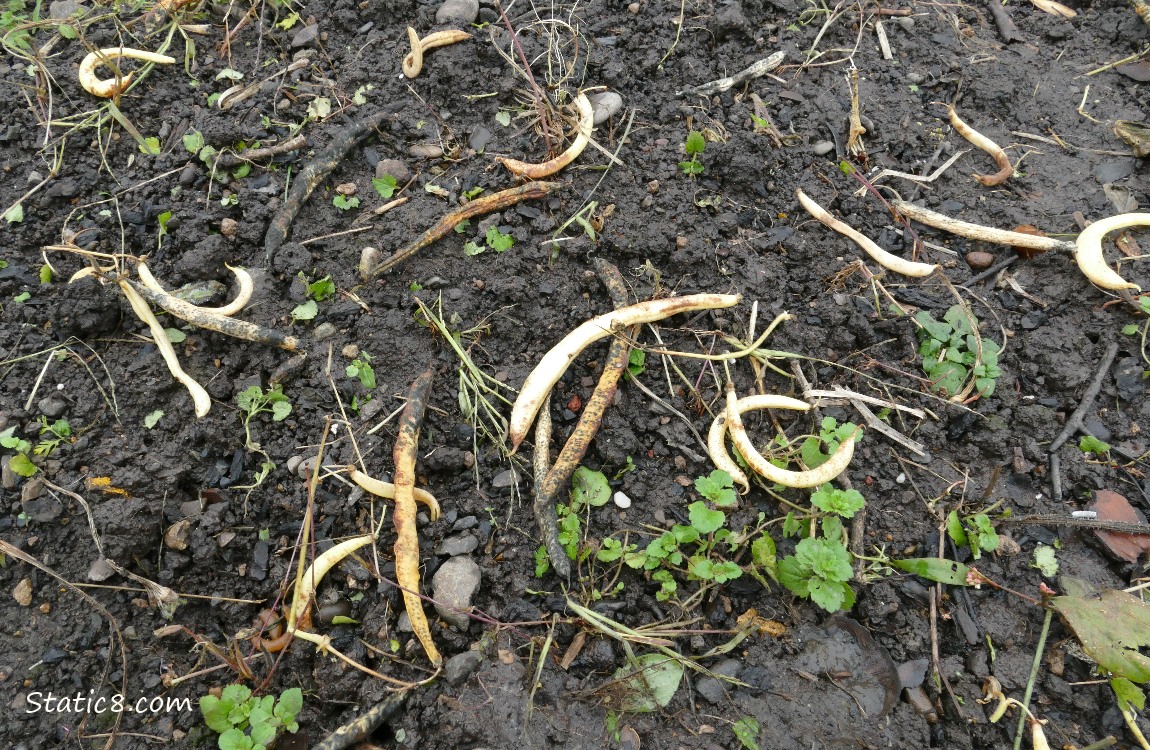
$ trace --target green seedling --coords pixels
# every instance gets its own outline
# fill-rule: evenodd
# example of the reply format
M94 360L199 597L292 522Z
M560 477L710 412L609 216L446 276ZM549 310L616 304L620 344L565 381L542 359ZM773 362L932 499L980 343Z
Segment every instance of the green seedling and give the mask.
M334 296L336 292L336 287L330 275L326 275L316 281L312 282L300 271L298 277L303 283L305 287L305 294L308 298L313 299L317 302L322 302Z
M632 348L628 355L628 363L625 377L637 377L645 372L646 352L638 348Z
M341 194L337 194L333 199L333 205L340 210L345 211L357 208L360 204L359 198L355 196L345 196Z
M51 423L47 422L47 417L41 416L39 420L41 427L39 433L41 439L33 450L33 454L39 456L47 456L57 449L61 443L66 442L72 435L72 430L68 421L64 419L58 419Z
M15 436L16 425L13 425L0 433L0 446L14 451L15 455L9 459L9 467L17 474L24 477L31 477L39 471L38 467L30 461L29 454L33 451L31 442Z
M865 499L861 493L853 489L846 490L834 488L829 484L823 484L811 496L811 504L825 513L836 515L849 519L865 507Z
M269 747L281 732L295 733L299 728L296 717L302 708L302 691L298 688L291 688L281 693L278 699L272 695L257 697L246 686L235 684L224 687L220 697L206 695L200 698L199 705L207 727L220 734L217 746L222 750L256 750Z
M699 157L705 149L706 145L706 140L701 132L692 130L689 133L684 145L684 149L687 156L690 157L688 161L682 161L678 164L684 175L691 177L701 174L704 170L704 165L699 161Z
M808 537L799 541L793 555L784 558L778 562L777 571L780 582L788 589L800 597L809 598L824 610L832 613L853 607L855 595L848 583L853 574L849 553L840 539Z
M390 175L386 174L382 177L378 178L373 178L371 181L372 186L382 199L391 199L398 188L398 184L396 178Z
M849 439L859 427L851 422L839 424L834 417L826 416L821 421L819 436L807 436L800 446L800 457L808 469L814 469L826 462L838 449L842 441ZM785 437L779 441L785 446Z
M245 448L262 456L263 460L250 485L236 486L235 489L248 489L248 494L245 498L245 511L248 497L255 488L259 487L274 468L275 464L268 453L262 449L260 444L252 439L250 424L254 417L262 413L270 414L274 422L284 421L293 409L288 398L278 385L265 391L259 385L254 385L237 395L236 401L239 409L243 414L243 423L245 434Z
M997 365L1000 348L998 344L978 335L979 322L964 306L956 305L948 309L942 321L936 321L928 311L920 311L914 319L918 325L919 352L923 357L922 368L929 378L931 390L947 397L966 395L972 387L980 397L993 395L997 379L1001 373Z
M315 300L308 300L292 309L290 314L294 322L313 320L318 315L318 306Z
M358 378L361 384L365 389L370 390L375 388L377 383L374 371L371 365L372 357L367 351L361 351L357 357L345 368L346 375L350 378Z
M486 246L480 245L477 241L473 240L465 244L464 249L465 254L471 256L483 253L488 248L500 253L504 252L512 247L515 241L511 235L500 232L497 227L493 226L486 231L485 240Z
M745 716L736 721L732 726L732 730L736 738L746 750L759 750L760 746L758 740L760 734L761 728L760 722L752 716Z
M989 517L985 512L964 517L960 517L956 511L951 511L947 517L947 534L955 544L960 547L969 545L974 559L980 559L983 551L993 551L997 549L999 544L998 536Z

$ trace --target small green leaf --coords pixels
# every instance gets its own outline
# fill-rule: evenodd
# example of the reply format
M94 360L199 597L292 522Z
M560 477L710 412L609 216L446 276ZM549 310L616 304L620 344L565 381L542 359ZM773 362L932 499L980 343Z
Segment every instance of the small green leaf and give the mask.
M164 415L164 410L161 409L157 409L146 415L144 419L144 426L148 429L154 428L155 426Z
M360 622L350 617L341 615L337 615L332 618L332 625L358 625Z
M9 467L18 475L26 478L31 477L37 473L39 469L31 461L25 453L18 453L9 460Z
M688 156L694 156L703 153L706 146L706 142L704 137L701 132L692 130L689 133L685 142L685 151Z
M145 137L143 143L139 145L139 150L143 153L150 155L157 155L161 153L161 145L159 139L156 137Z
M291 312L291 316L294 321L304 321L314 319L318 313L318 306L314 300L308 300L308 301L295 307Z
M1150 682L1150 658L1139 650L1150 645L1150 605L1133 595L1119 590L1105 590L1095 595L1085 592L1080 595L1066 595L1053 598L1050 604L1064 619L1081 644L1087 655L1094 659L1101 671L1111 673L1115 677L1142 684ZM1068 589L1067 580L1062 578L1063 588Z
M290 29L296 25L301 19L300 15L296 12L292 11L281 20L275 23L275 26L280 29L285 31Z
M1139 326L1136 324L1126 324L1122 329L1122 333L1129 336L1136 335L1139 331Z
M251 738L244 734L242 730L232 727L222 733L218 741L218 747L222 750L251 750L255 747Z
M969 544L966 532L956 511L951 511L947 517L947 531L948 535L955 544L960 547L965 546Z
M318 302L322 302L329 298L334 296L336 292L336 287L330 275L328 275L318 280L307 284L305 294Z
M249 175L251 171L251 164L246 162L239 165L232 173L233 178L239 180Z
M684 174L690 176L701 174L704 170L703 164L695 161L681 161L678 165Z
M164 328L167 340L174 344L184 342L187 337L185 333L177 329L171 328Z
M511 122L511 113L505 110L499 110L495 116L496 121L501 125L505 127L509 126Z
M386 174L380 178L373 178L370 182L382 199L390 199L398 188L397 181L395 177Z
M359 198L355 196L336 195L333 199L333 205L338 208L345 211L350 209L357 208L360 204Z
M759 721L749 715L741 718L731 726L735 736L746 750L760 750L758 739L761 729Z
M709 509L704 501L697 501L687 506L690 521L692 526L701 534L709 534L722 527L726 520L726 515L721 511Z
M649 653L631 659L614 673L614 680L624 688L620 709L624 711L638 713L652 712L667 706L677 691L685 669L680 661L660 653Z
M604 506L610 499L612 493L607 478L602 472L594 471L581 465L575 471L572 478L572 501L574 508L578 509L586 505L597 507Z
M9 224L22 222L24 218L24 212L22 203L17 203L9 209L6 212L3 216L4 220Z
M272 404L272 419L276 422L282 421L292 412L292 405L287 401L277 401Z
M466 219L456 224L453 229L455 233L462 234L466 232L470 226L470 219Z
M486 251L486 247L481 245L474 241L469 241L464 246L463 250L467 256L474 256L482 253Z
M499 231L498 227L492 226L487 231L485 238L488 245L497 252L503 252L511 248L514 244L515 240L510 234L505 234Z
M1078 447L1081 452L1089 454L1105 454L1111 449L1111 445L1093 436L1087 435L1083 435L1079 441Z
M182 138L182 142L186 150L193 154L198 154L205 145L205 141L201 132L194 129L189 129Z
M891 560L891 566L933 581L950 585L963 586L971 585L969 577L973 570L967 565L953 561L935 558L909 558L898 560Z
M1050 578L1054 577L1057 573L1059 566L1054 549L1048 545L1038 544L1035 549L1032 567L1039 569L1043 576Z
M61 36L62 37L69 40L74 40L78 38L78 32L71 24L59 24L58 30Z
M1125 678L1119 677L1111 680L1110 684L1122 710L1127 713L1130 705L1140 711L1145 707L1145 696L1141 689Z
M39 279L41 284L51 284L53 277L52 267L46 264L45 264L40 267L39 274Z

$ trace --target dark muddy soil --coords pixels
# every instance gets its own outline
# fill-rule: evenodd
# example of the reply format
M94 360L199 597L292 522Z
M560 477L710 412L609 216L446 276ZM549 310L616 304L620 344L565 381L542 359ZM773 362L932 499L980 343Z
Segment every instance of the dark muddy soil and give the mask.
M0 258L0 430L40 445L44 424L66 419L73 433L41 457L35 478L18 477L5 448L0 537L44 567L7 555L0 571L0 743L7 747L215 747L216 739L193 706L120 713L44 705L51 695L192 699L241 678L213 653L247 655L254 688L304 690L299 747L309 746L386 697L391 686L298 642L277 658L233 639L285 591L307 499L306 462L335 418L324 461L390 475L396 412L412 379L430 363L438 374L421 440L418 484L438 497L444 517L419 519L424 586L450 560L473 560L482 576L469 622L428 613L448 674L413 690L402 711L373 734L373 746L436 748L574 747L739 748L734 722L757 719L759 747L1010 747L1018 715L993 725L978 699L988 674L1021 700L1045 613L993 587L947 589L933 611L925 582L858 561L850 621L745 575L682 607L656 598L660 584L629 568L584 560L570 598L630 628L678 622L668 645L689 656L724 645L748 609L782 625L699 661L739 685L690 671L665 709L627 713L629 685L615 671L652 646L613 640L574 615L554 574L537 578L528 447L510 461L475 435L459 404L457 357L416 315L415 298L441 307L452 330L481 329L469 353L485 372L518 387L541 355L577 324L612 307L591 260L603 256L623 269L635 298L706 291L742 293L739 307L675 319L659 329L670 350L723 351L720 333L745 339L755 301L758 331L783 310L792 314L766 346L807 356L802 370L815 388L842 387L925 411L891 415L892 426L926 446L924 457L870 429L846 474L869 502L855 549L896 558L937 555L940 519L951 510L1070 515L1107 487L1143 510L1150 501L1143 460L1150 420L1139 337L1122 333L1145 319L1087 281L1066 253L1038 254L957 292L940 278L866 277L855 245L810 219L794 198L797 187L885 247L906 255L914 245L878 200L837 165L847 141L853 62L869 166L928 175L969 144L951 129L943 103L955 101L966 122L1006 148L1017 174L997 189L970 178L995 171L989 155L972 149L930 184L882 178L904 198L973 222L1073 235L1079 224L1147 204L1147 168L1111 130L1115 120L1150 120L1150 95L1138 64L1086 74L1145 49L1150 32L1124 1L1098 0L1067 20L1012 2L1017 37L1007 44L982 4L907 3L887 8L806 2L685 3L653 0L510 8L518 50L494 6L481 2L477 24L437 23L435 4L314 0L282 6L205 5L180 12L207 33L172 34L169 52L182 63L156 67L117 104L142 137L159 139L151 155L76 82L77 62L94 47L161 48L173 27L144 7L52 2L52 13L89 12L60 37L60 22L39 24L26 50L10 32L0 71L9 106L0 126L0 209L21 202L22 220L5 223ZM704 433L721 401L721 366L648 354L641 380L664 405L625 380L585 461L634 501L625 511L609 503L584 517L588 545L685 521L695 479L714 468L689 427ZM63 245L143 256L166 287L233 280L225 262L251 269L256 295L239 317L304 338L308 357L285 368L293 354L160 318L185 335L175 346L186 371L208 389L212 411L200 420L115 283L66 280L87 263L75 254L40 248ZM516 185L495 155L541 162L547 150L521 58L549 95L601 86L623 98L553 195L475 221L368 284L357 274L362 248L400 249L479 187L489 193ZM391 523L384 524L377 555L340 565L318 592L351 622L315 625L343 652L399 681L430 676L395 589ZM1030 703L1054 745L1084 746L1110 735L1133 745L1111 693L1056 617ZM944 312L962 298L983 323L982 335L1004 344L995 392L963 407L928 393L912 319L893 310ZM976 563L985 575L1027 596L1058 583L1031 566L1036 544L1055 545L1062 572L1118 589L1143 571L1108 554L1090 529L1000 523L1001 549ZM375 114L382 122L321 180L270 261L263 240L291 182L332 139ZM318 547L371 529L371 503L334 477L315 491ZM1079 452L1077 434L1059 451L1057 493L1047 450L1083 397L1111 342L1119 350L1086 417L1086 429L1113 446L1110 463ZM596 344L570 368L553 394L554 442L564 441L597 378L608 344ZM915 225L930 260L956 288L977 274L968 253L1015 253ZM236 167L211 171L184 143L224 150L272 145L300 132L308 144L236 175ZM474 40L428 52L419 78L401 78L407 28L470 28ZM235 397L276 377L293 407L286 419L251 418L251 451ZM781 50L787 58L773 73L706 97L688 92ZM182 596L169 621L133 582L100 562L93 527L108 559ZM740 361L730 367L738 389L803 395L793 380ZM754 488L728 520L734 530L785 515L766 490ZM292 321L312 282L329 275L337 290L309 320ZM376 216L386 201L371 186L380 162L398 181L408 202ZM907 702L895 666L918 661L921 703ZM695 178L680 168L691 129L707 137ZM215 105L238 72L255 88L227 110ZM756 128L752 94L762 99L781 141ZM817 430L817 418L782 415L791 436ZM1122 275L1146 286L1150 265L1124 261ZM489 227L515 239L504 253L485 247ZM594 238L570 218L590 201ZM370 358L372 389L345 370ZM825 405L820 415L862 421L849 406ZM884 60L875 31L879 20L894 54ZM775 428L756 417L750 426L764 443ZM701 586L679 575L679 602ZM46 257L57 272L50 284L37 277ZM780 557L794 549L773 524ZM338 207L351 182L359 206ZM265 460L275 467L249 492ZM806 507L805 491L783 496Z

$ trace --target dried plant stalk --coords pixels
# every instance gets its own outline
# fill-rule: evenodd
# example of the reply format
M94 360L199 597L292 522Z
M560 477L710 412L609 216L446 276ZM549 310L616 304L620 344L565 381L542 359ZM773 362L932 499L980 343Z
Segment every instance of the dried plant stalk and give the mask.
M429 626L419 594L420 587L418 531L416 525L417 506L414 496L416 458L420 428L425 414L434 372L430 367L413 382L408 394L408 400L399 422L399 431L393 451L395 498L393 518L397 536L394 548L396 563L396 579L402 590L406 608L413 631L422 644L429 659L438 668L442 663L442 659L432 639Z

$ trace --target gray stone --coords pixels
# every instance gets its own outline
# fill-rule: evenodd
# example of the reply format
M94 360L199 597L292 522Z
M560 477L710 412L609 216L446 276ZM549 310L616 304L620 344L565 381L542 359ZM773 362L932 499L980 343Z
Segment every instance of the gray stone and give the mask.
M512 472L510 469L502 472L495 476L492 481L492 487L498 489L511 487L514 483L514 477Z
M6 490L14 489L19 479L19 475L11 468L10 463L14 456L5 456L0 459L0 485Z
M454 532L462 531L473 528L478 525L478 518L472 514L468 516L462 517L455 521L452 527L451 531Z
M482 152L490 141L492 137L491 131L482 125L479 125L474 128L469 139L469 147L478 153Z
M706 677L699 680L696 685L696 691L712 704L717 704L726 699L727 695L727 683L713 677ZM737 659L727 659L711 670L722 676L733 678L737 677L742 665Z
M404 162L394 159L383 159L378 162L375 167L375 178L380 179L387 175L389 175L395 179L399 187L408 182L411 176L411 172Z
M93 561L89 568L87 575L88 580L92 582L102 582L107 580L116 574L115 570L109 565L102 556Z
M444 666L444 678L451 686L458 686L464 683L482 662L482 656L476 651L469 650L456 655L447 660Z
M437 158L443 155L443 150L440 145L433 143L416 143L408 147L407 151L411 156L419 158Z
M291 42L292 49L303 47L309 45L317 39L319 35L318 24L312 24L303 27L296 33Z
M336 334L337 330L335 326L329 322L323 322L314 329L312 337L314 341L321 341L330 338Z
M474 23L479 13L479 0L445 0L436 13L436 24L459 23L465 25Z
M83 9L81 5L73 0L56 0L50 4L50 17L54 20L63 20L79 13L81 16Z
M67 402L61 398L54 396L50 396L41 400L37 403L37 407L44 416L54 419L63 416L67 410Z
M399 632L409 633L413 632L408 613L406 612L401 613L398 619L396 627Z
M470 607L472 598L479 587L482 576L479 566L470 557L453 557L446 561L436 572L432 578L431 587L436 604L435 609L442 618L460 629L465 629L470 621L466 613Z
M436 555L455 557L461 555L468 554L478 548L479 542L477 538L469 534L459 534L443 540L436 549Z
M622 110L623 104L623 100L620 94L611 91L592 94L589 98L594 114L594 125L597 126L605 122Z

